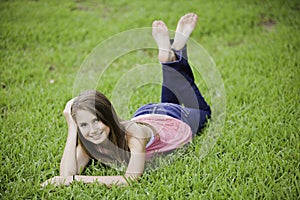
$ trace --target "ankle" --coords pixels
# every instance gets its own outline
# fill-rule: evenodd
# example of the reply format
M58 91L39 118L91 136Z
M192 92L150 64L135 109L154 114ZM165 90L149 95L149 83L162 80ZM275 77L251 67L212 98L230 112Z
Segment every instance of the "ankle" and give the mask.
M176 61L176 56L174 52L171 49L167 51L165 50L159 50L158 58L161 63L171 62Z
M176 44L173 43L171 47L171 49L176 51L180 51L183 47L181 47L182 45L181 46L175 43Z
M176 36L172 45L171 44L171 49L177 51L178 51L182 50L185 46L188 39L189 38L183 37L181 35L179 34L178 34L177 33L177 37ZM178 35L180 35L182 37L179 37Z

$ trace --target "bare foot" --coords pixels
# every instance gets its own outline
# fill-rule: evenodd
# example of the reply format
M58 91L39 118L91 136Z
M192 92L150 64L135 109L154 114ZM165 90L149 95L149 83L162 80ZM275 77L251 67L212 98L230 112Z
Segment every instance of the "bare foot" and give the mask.
M152 35L157 44L157 45L159 49L158 58L160 62L167 62L174 61L175 59L175 55L173 51L171 49L169 34L168 29L164 22L159 20L157 20L153 22L152 27Z
M175 35L173 45L172 43L172 48L176 50L181 50L185 45L190 35L196 26L198 18L199 17L195 14L193 13L189 13L183 16L182 16L178 22Z

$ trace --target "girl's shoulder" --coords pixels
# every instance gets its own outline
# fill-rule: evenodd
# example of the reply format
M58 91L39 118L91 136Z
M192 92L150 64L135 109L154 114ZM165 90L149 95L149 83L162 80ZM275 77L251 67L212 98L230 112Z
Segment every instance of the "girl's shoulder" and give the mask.
M122 121L121 123L125 128L126 133L127 137L134 137L140 139L144 139L148 140L152 135L151 131L141 124L133 121Z

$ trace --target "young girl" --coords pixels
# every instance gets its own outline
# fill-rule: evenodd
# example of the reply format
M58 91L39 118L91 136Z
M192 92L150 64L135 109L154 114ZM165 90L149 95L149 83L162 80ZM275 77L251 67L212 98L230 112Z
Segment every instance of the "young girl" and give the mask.
M161 103L149 104L143 106L138 109L131 120L127 121L120 121L116 115L113 107L110 102L103 94L93 90L84 92L67 103L65 108L64 113L68 126L68 135L66 144L60 165L60 175L47 180L42 186L49 184L62 185L60 184L68 185L74 181L82 181L85 183L91 183L96 181L107 185L116 184L127 184L127 179L136 180L141 176L144 170L145 162L155 155L169 152L186 144L203 128L207 118L211 116L211 111L194 82L193 73L187 61L186 48L186 43L189 36L195 28L198 18L196 14L190 13L182 16L178 23L174 39L170 42L168 29L163 21L154 21L152 25L152 34L158 46L159 50L158 58L162 65L163 77ZM87 176L77 175L88 163L91 159L95 159L105 164L109 165L115 163L127 164L126 175L114 176Z

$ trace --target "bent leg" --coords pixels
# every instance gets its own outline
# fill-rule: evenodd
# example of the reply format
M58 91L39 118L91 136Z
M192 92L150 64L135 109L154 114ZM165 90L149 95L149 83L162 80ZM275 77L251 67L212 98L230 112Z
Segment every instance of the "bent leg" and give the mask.
M182 50L178 51L174 51L178 59L177 61L168 63L162 63L163 73L163 82L162 89L161 102L167 102L171 103L182 104L186 107L198 109L210 112L210 108L204 99L201 93L196 85L194 81L194 77L190 66L187 61L182 55L186 55L186 46Z
M161 21L154 21L152 27L152 34L158 46L159 50L158 58L162 65L163 77L161 100L162 103L158 105L151 105L153 108L146 110L141 109L137 114L147 113L151 112L152 113L161 112L160 109L167 110L166 114L170 115L176 113L175 118L178 118L190 125L191 128L194 134L198 132L203 128L207 118L212 114L209 106L204 99L194 81L193 73L187 60L186 43L189 37L196 25L198 19L197 15L193 13L190 13L183 16L178 22L174 42L169 43L169 34L166 25ZM177 108L174 110L170 108ZM181 106L182 103L185 107Z

